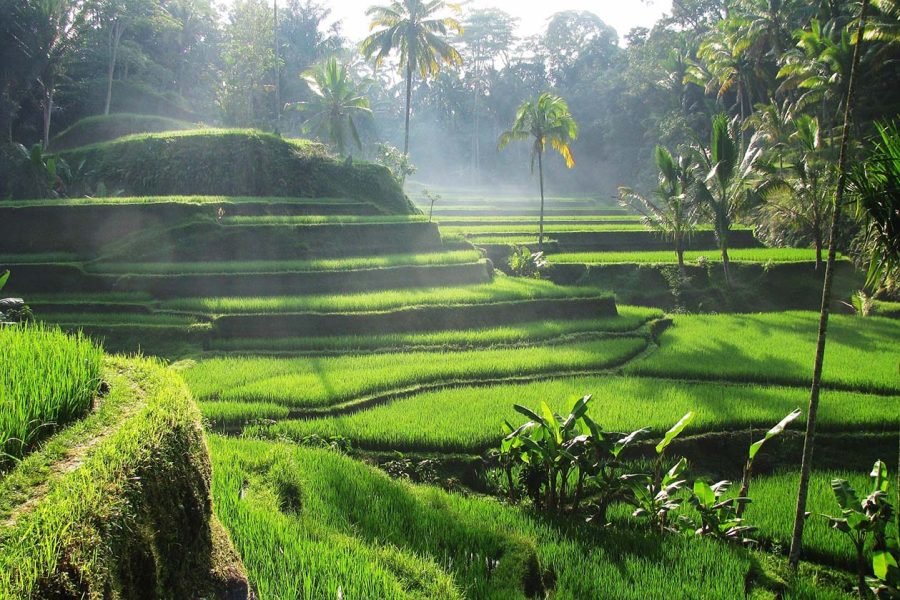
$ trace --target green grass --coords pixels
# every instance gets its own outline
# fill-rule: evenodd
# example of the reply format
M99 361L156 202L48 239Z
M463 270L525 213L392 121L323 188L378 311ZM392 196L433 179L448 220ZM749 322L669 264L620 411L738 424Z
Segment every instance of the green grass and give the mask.
M673 325L661 337L659 350L644 360L633 363L626 369L631 374L678 378L714 379L805 386L810 385L819 315L811 312L785 312L781 313L719 315L677 315ZM896 343L900 338L900 321L874 317L865 319L842 315L832 315L829 325L823 376L823 385L865 391L900 392L899 357Z
M897 319L900 318L900 302L885 301L883 300L878 300L874 302L873 310L873 314L880 316Z
M306 260L256 261L130 263L94 263L87 268L91 272L110 274L198 274L250 273L254 274L288 272L344 271L402 266L427 266L472 263L481 260L481 254L473 250L413 254L388 255Z
M548 255L549 260L556 264L614 264L625 263L648 264L676 264L677 260L674 251L586 252L563 253ZM796 248L747 248L747 249L729 249L729 260L736 262L782 263L793 262L815 262L815 253L814 249ZM713 262L720 260L719 251L714 250L686 251L683 256L686 263L696 263L701 256Z
M448 225L441 225L441 232L447 236L460 235L479 237L485 235L527 234L538 235L538 223L529 224L485 225L474 223L470 225L452 226ZM643 231L647 230L645 226L639 223L594 223L572 224L559 224L550 222L545 224L544 229L545 235L550 235L561 232L597 232L620 231Z
M319 295L284 297L257 297L192 298L178 299L164 302L160 305L165 309L216 314L246 314L276 312L359 312L382 311L419 306L443 306L469 304L476 304L537 299L602 297L608 294L592 288L569 286L558 286L548 281L512 278L499 276L491 283L448 288L444 287L391 290L363 293Z
M374 394L437 382L502 378L547 373L603 369L621 364L643 350L647 343L646 339L622 337L555 346L538 346L515 349L472 350L453 352L408 352L329 357L269 358L221 357L201 361L183 371L185 378L197 398L203 400L255 402L270 402L296 407L323 407Z
M479 245L529 245L538 243L537 234L533 236L526 236L517 234L503 235L488 235L473 237L469 237L462 233L459 233L451 235L442 233L442 240L445 242L460 242L467 241ZM545 235L544 242L545 246L556 241L546 236Z
M102 350L80 334L66 335L57 329L36 325L0 327L0 424L0 468L4 467L9 459L17 459L58 428L83 416L89 411L100 384Z
M0 254L0 266L9 266L19 264L53 264L77 262L79 260L77 255L71 253L55 252L48 252L44 253L12 254Z
M50 144L52 150L56 151L109 140L136 133L156 132L195 129L196 125L188 122L152 115L145 115L125 113L92 116L80 120L51 139Z
M222 222L228 225L341 225L374 224L416 223L428 222L427 217L423 215L385 215L369 216L347 215L305 215L291 216L266 215L262 216L243 216L225 217Z
M375 469L332 452L254 441L233 440L210 436L215 473L213 489L217 513L227 527L262 598L284 599L300 597L395 598L526 598L525 582L544 572L553 598L615 598L623 600L684 598L731 599L742 595L754 561L749 553L737 547L676 536L657 536L638 529L598 528L553 523L490 499L450 494L433 487L415 486L391 480Z
M376 205L386 214L409 214L415 211L400 187L385 168L375 164L358 161L350 165L329 156L323 144L306 140L291 140L257 130L237 129L199 129L186 131L132 135L59 153L70 164L84 164L84 169L68 184L71 193L80 195L104 183L108 189L123 190L123 194L133 196L198 195L285 197L305 196L314 193L318 196L351 198Z
M197 319L191 316L166 314L117 313L103 312L73 313L42 313L36 317L43 322L69 326L100 327L115 326L150 327L169 327L182 328L197 324Z
M500 217L488 216L445 216L433 219L442 226L459 226L478 225L500 227L507 225L532 225L537 228L537 218L530 216L504 216ZM565 216L551 215L544 218L545 226L550 224L585 225L596 225L622 223L638 223L640 220L638 216L628 215L596 216L592 215L578 216Z
M516 403L535 408L544 400L559 412L568 411L574 399L586 394L594 395L589 413L605 428L615 431L629 431L648 426L656 436L665 431L689 410L697 414L686 432L737 431L753 427L768 427L793 409L806 406L808 391L798 388L696 383L632 377L592 377L561 378L534 382L451 388L421 393L353 414L305 421L286 421L271 428L264 434L299 439L311 434L346 437L354 445L369 449L477 452L500 443L502 422L520 423L525 421L511 406ZM900 413L900 396L882 397L842 391L825 391L818 416L820 431L896 430ZM217 407L204 404L204 413L211 416Z
M65 198L30 200L16 200L4 201L0 208L23 208L41 206L78 206L146 204L166 204L170 203L181 204L208 205L257 204L287 204L301 206L305 205L326 203L335 204L355 204L359 202L352 199L331 197L313 198L270 196L180 195L151 195L147 196L88 197L76 198Z
M173 597L191 597L201 589L193 586L208 574L210 556L208 532L210 513L208 502L209 462L196 406L177 375L153 361L113 357L104 361L103 377L110 389L97 411L50 439L44 447L28 456L0 483L0 598L44 598L68 595L60 590L72 591L73 568L77 574L78 597L104 597L114 589L125 597L136 597L148 590L129 577L141 559L135 556L136 548L178 548L178 552L154 556L149 566Z
M93 293L82 293L63 292L59 293L29 294L28 300L35 304L61 304L68 305L91 304L118 304L149 305L153 303L153 298L148 294L141 292L115 292Z
M830 486L831 480L837 478L848 480L862 499L871 492L871 484L867 472L825 471L814 471L810 481L807 511L811 514L804 529L804 552L815 559L851 568L855 567L855 551L847 536L831 527L824 515L840 515L840 509ZM755 478L752 483L750 493L752 500L745 515L748 521L759 528L758 536L786 551L790 545L799 479L797 470ZM895 478L892 484L891 501L896 501ZM896 466L887 460L893 476ZM872 461L890 458L871 456ZM871 550L871 538L867 547Z
M547 320L480 329L445 330L421 333L403 333L367 336L332 336L264 339L246 338L211 340L209 349L215 351L234 352L342 352L420 348L448 348L485 347L494 345L531 344L565 336L589 335L600 332L609 333L634 331L649 320L662 317L661 310L619 305L619 316L594 319L558 320Z

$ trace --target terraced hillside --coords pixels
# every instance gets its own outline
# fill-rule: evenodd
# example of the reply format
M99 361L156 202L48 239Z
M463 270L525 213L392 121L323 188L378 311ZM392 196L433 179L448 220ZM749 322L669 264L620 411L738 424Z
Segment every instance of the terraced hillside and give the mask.
M781 551L789 532L801 436L797 425L765 447L757 463L748 520L759 528L755 550L690 536L663 535L635 523L626 503L613 503L606 526L585 523L590 503L570 519L545 517L524 503L505 502L504 474L496 454L507 423L522 423L514 403L537 409L542 400L564 415L578 396L594 394L588 414L607 431L646 430L623 457L635 470L648 466L658 439L688 410L696 416L671 450L689 459L691 479L739 479L748 444L794 408L803 406L816 321L811 312L668 317L660 308L616 305L608 285L578 285L570 269L608 262L604 254L550 254L560 283L504 276L465 235L468 227L528 228L522 208L510 206L513 216L442 216L439 225L420 215L392 214L363 199L232 197L158 197L131 199L10 204L1 208L62 229L45 243L9 228L0 266L12 270L8 291L26 297L39 319L103 338L110 349L162 354L188 384L208 426L215 506L260 597L509 598L672 597L735 598L844 598L852 585L850 548L824 521L811 520L802 577L789 577ZM900 338L900 322L836 316L829 346L811 510L829 512L831 476L861 471L896 450L900 397L895 340ZM613 210L575 203L556 219L559 235L575 229L594 236L643 234L626 214L581 216L580 210ZM789 268L809 268L808 253L747 248L753 266L781 257ZM66 232L65 219L88 227Z

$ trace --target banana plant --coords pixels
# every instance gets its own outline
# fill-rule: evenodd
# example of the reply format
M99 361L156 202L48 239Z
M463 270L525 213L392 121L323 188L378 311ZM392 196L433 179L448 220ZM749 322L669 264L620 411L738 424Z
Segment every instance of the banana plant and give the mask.
M620 433L604 432L601 426L585 415L582 420L583 424L588 430L589 434L581 436L584 451L575 453L580 463L579 479L577 484L573 510L577 508L583 493L585 480L589 481L593 494L592 504L593 514L588 520L603 525L607 523L607 510L613 502L624 499L630 489L627 482L627 477L621 472L627 465L619 459L623 450L642 435L648 431L646 428L634 431L626 435Z
M888 500L889 479L885 463L879 460L875 462L870 477L872 485L871 492L865 499L861 500L849 482L843 479L834 479L831 483L832 490L841 510L840 516L823 515L829 522L833 528L844 533L851 541L856 551L857 563L858 592L860 598L868 597L870 586L866 578L868 566L865 556L865 546L870 537L874 539L872 562L873 570L876 576L872 581L871 589L880 597L898 597L896 585L899 577L896 555L898 554L896 534L889 534L887 527L894 517L894 509Z
M787 426L801 415L801 410L797 408L786 416L777 424L768 431L763 438L752 444L749 448L747 461L744 468L741 487L738 498L747 498L749 494L749 489L752 476L753 462L759 451L767 441L779 435L785 430ZM749 501L740 503L736 510L736 517L741 518Z
M548 511L561 512L568 501L568 482L573 472L579 468L577 460L572 451L581 432L580 422L585 415L591 396L586 395L575 402L570 413L565 418L554 412L545 402L541 402L540 414L518 404L514 405L514 410L531 419L507 435L501 444L501 453L521 461L523 465L524 486L536 505Z
M669 513L680 507L683 501L677 495L687 482L683 477L687 469L687 460L682 457L668 471L662 472L666 450L677 437L681 434L694 418L694 412L688 412L667 432L655 448L657 456L653 475L637 474L624 476L632 492L631 501L636 508L632 516L647 518L653 528L661 532L675 530L669 524Z
M743 519L738 516L738 509L750 501L745 497L729 498L723 499L731 486L731 481L723 480L711 485L701 480L696 480L693 485L690 502L696 510L698 517L696 521L684 516L684 525L691 527L696 535L716 538L725 541L738 541L744 543L752 542L743 536L756 528L745 524Z

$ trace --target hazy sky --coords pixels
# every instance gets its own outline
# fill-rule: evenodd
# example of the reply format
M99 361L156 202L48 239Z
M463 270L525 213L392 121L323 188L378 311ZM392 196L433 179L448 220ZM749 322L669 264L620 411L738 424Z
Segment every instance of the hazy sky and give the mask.
M473 0L466 5L470 8L499 8L520 19L520 35L532 35L543 30L549 16L556 12L567 10L587 10L595 13L605 22L617 30L621 39L634 26L650 26L665 12L671 10L672 0L553 0L549 2L536 0ZM342 20L344 35L355 42L361 39L368 33L368 22L364 11L373 4L380 3L380 0L337 0L322 3L331 8L333 18Z

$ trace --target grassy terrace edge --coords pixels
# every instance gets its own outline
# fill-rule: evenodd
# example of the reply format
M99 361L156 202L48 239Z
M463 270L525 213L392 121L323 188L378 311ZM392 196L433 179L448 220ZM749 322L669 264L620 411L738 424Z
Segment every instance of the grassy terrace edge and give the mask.
M126 595L153 593L181 597L222 593L237 586L247 588L241 564L225 532L214 517L209 494L211 471L198 410L178 376L150 359L107 358L103 374L110 391L93 414L50 439L41 450L30 455L0 481L0 596L7 598L104 595L104 590L115 589Z

